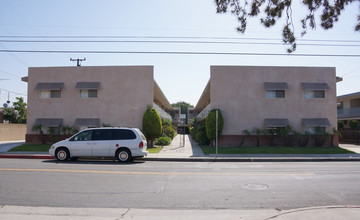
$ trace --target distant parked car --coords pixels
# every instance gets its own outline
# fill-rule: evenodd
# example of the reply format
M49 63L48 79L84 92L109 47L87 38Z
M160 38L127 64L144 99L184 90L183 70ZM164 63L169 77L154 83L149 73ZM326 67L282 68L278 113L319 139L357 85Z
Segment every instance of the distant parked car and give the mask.
M148 152L146 151L147 145L146 138L139 129L135 128L93 128L84 130L65 140L56 143L52 145L49 151L50 155L55 157L58 161L65 161L69 159L74 159L80 157L115 157L121 161L119 162L128 162L137 157L142 157L146 156Z

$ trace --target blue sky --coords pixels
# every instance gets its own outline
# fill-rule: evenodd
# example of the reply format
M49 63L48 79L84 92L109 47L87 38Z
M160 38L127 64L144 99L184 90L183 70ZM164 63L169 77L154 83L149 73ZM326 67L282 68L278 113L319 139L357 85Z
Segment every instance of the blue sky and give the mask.
M60 0L0 0L0 36L138 36L171 37L162 39L136 38L138 40L226 41L234 41L242 43L256 43L263 42L252 38L266 38L274 40L264 42L281 43L281 32L282 22L270 29L263 28L256 18L249 21L247 32L243 35L235 31L237 21L235 17L229 14L224 15L216 14L216 8L212 0L188 0L176 1L154 0L101 0ZM56 66L72 66L76 64L69 61L70 57L75 58L87 57L82 66L125 65L154 65L154 78L170 102L185 101L195 105L200 97L210 76L210 65L290 66L325 66L336 67L338 77L343 75L344 81L337 84L337 95L359 92L360 68L359 57L313 57L291 56L257 56L235 55L186 55L164 54L90 54L68 53L16 53L0 52L0 80L0 92L0 104L6 103L10 90L10 102L15 101L15 97L22 96L26 98L27 84L21 81L21 77L26 76L29 67ZM285 54L286 46L281 45L248 44L180 43L129 43L122 42L110 43L106 42L86 43L82 42L70 43L34 43L0 42L0 50L50 50L133 51L170 51L244 53L268 53ZM301 38L299 28L297 32L298 44L313 43L351 45L353 46L313 46L299 45L295 54L360 54L360 34L353 31L357 17L359 1L347 7L346 11L332 30L325 31L320 27ZM300 27L300 20L305 10L302 5L294 5L293 12L295 27ZM315 42L299 41L302 40L334 40L334 42ZM230 40L207 39L202 37L235 38ZM203 38L175 39L173 37L201 37ZM127 38L114 40L134 40L134 38ZM0 38L0 40L10 40L15 38ZM355 41L349 43L343 41Z

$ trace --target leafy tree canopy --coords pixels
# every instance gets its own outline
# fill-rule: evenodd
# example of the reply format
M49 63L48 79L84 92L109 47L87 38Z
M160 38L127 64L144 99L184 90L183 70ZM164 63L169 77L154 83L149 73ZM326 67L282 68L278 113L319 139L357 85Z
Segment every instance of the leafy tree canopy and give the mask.
M179 107L180 105L181 109L181 114L187 114L187 109L190 107L191 108L195 107L189 103L187 103L183 101L179 101L179 102L171 104L172 107Z
M292 17L292 0L215 0L217 7L217 13L227 13L228 11L237 16L239 24L237 28L239 32L244 33L247 26L247 19L252 17L261 16L260 21L265 27L271 27L275 25L277 20L279 20L285 13L286 19L282 32L283 43L290 45L288 52L290 53L296 50L296 40L294 32L295 32ZM345 7L353 2L360 2L355 0L335 0L331 1L327 0L302 0L303 4L307 7L308 11L301 20L302 28L301 36L306 34L308 27L312 29L316 29L315 14L317 11L321 11L320 17L321 21L320 26L326 30L333 28L334 24L338 21L341 14L345 9ZM358 16L357 23L354 29L356 31L360 31L360 13Z
M4 120L9 121L9 123L13 123L26 124L26 115L27 117L26 110L27 110L26 107L27 105L22 97L16 97L17 101L15 102L13 102L13 106L11 107L4 108L3 112L4 116Z

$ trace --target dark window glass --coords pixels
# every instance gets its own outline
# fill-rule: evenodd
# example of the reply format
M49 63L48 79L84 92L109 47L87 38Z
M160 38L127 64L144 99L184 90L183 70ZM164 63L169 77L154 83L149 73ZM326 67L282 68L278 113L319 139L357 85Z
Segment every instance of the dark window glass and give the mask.
M134 132L130 130L124 129L113 129L112 132L112 136L113 140L123 140L136 139L136 136Z
M314 93L314 98L325 98L325 91L323 90L315 90Z
M100 129L98 130L93 130L92 139L93 140L109 140L113 139L111 137L111 130L109 129Z
M51 91L50 92L50 98L61 98L61 90L53 90Z
M91 98L96 98L97 96L97 90L88 90L88 97Z

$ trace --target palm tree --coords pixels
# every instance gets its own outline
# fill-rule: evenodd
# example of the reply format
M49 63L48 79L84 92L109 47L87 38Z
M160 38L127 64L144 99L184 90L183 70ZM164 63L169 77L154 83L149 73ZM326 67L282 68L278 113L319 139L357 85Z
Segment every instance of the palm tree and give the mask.
M42 129L42 127L39 123L39 125L34 125L32 129L32 131L37 131L41 134L42 138L42 144L45 144L45 137L44 133Z

